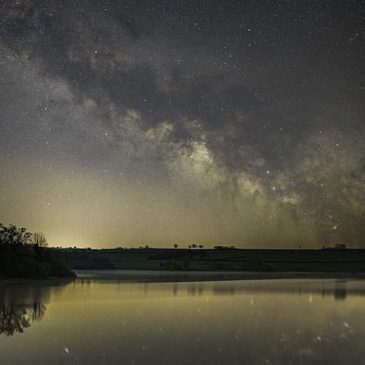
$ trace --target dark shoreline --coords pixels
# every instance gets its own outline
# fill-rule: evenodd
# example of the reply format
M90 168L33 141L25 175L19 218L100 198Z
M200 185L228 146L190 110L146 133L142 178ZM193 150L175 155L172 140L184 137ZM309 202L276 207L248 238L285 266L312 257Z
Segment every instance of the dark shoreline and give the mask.
M50 284L64 285L65 284L70 283L76 279L76 277L66 278L62 277L58 277L36 278L1 278L0 276L0 285L3 284L24 284L24 283L41 285Z
M135 282L146 283L180 282L237 281L266 280L279 280L284 279L288 280L303 279L325 279L354 279L365 279L365 273L322 272L251 272L201 271L169 271L147 270L75 270L76 278L62 278L52 277L39 279L25 278L0 278L0 285L5 284L27 284L43 286L52 285L64 285L72 282L75 280L87 281L91 280L104 281Z

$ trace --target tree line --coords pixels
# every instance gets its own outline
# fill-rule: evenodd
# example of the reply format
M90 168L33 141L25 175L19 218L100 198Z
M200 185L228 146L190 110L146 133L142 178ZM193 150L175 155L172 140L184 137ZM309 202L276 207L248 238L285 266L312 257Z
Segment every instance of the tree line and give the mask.
M0 222L0 277L40 278L46 278L51 276L58 277L71 277L75 274L61 263L53 259L50 250L47 249L47 241L43 233L39 232L33 233L29 232L26 228L11 224L7 226Z

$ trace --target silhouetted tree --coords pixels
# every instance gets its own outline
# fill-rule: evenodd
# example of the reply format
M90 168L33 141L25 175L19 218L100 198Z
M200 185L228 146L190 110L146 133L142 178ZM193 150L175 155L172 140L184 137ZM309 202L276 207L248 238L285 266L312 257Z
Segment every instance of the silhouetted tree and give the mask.
M178 247L178 245L176 244L174 244L174 248L177 249Z
M41 247L43 248L48 246L47 240L42 232L37 232L33 234L32 239L33 244L39 247Z
M14 225L6 226L0 223L0 275L5 277L42 278L49 276L68 277L75 276L72 272L61 263L54 261L49 251L45 248L47 244L45 237L42 233L37 233L33 235L24 228L19 228Z
M30 240L32 235L29 231L28 233L26 228L19 228L14 225L10 224L9 226L6 226L1 223L0 224L0 245L24 245L30 242Z

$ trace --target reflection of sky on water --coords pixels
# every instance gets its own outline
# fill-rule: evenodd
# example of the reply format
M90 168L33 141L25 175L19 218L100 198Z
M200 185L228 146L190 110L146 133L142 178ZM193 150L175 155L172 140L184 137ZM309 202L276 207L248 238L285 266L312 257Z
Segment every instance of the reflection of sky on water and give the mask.
M26 308L27 316L31 317L33 303L39 303L42 309L41 321L32 324L22 333L14 332L14 336L0 336L2 364L8 365L49 363L66 364L72 363L85 364L240 364L364 364L365 352L363 345L365 338L365 284L364 280L296 279L268 280L146 283L83 279L58 287L36 287L32 285L2 285L0 289L0 307ZM21 352L15 349L22 348Z

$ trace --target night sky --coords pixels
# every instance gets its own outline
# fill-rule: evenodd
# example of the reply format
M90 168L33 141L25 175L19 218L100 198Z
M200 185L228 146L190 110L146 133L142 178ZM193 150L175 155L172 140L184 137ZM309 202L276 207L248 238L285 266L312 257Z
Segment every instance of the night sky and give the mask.
M51 0L47 1L3 0L0 6L0 222L17 224L45 234L51 245L105 247L149 245L159 247L197 243L205 245L226 244L241 247L316 247L344 243L351 247L365 247L365 50L364 46L365 2L359 0L317 1L213 1L139 1Z

